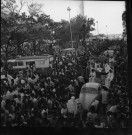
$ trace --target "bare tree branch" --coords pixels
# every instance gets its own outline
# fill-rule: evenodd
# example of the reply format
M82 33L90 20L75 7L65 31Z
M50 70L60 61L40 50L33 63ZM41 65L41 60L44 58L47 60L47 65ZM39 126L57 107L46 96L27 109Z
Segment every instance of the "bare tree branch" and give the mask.
M23 0L20 0L20 5L21 5L19 10L18 12L19 14L22 8L23 8L24 4L28 3Z

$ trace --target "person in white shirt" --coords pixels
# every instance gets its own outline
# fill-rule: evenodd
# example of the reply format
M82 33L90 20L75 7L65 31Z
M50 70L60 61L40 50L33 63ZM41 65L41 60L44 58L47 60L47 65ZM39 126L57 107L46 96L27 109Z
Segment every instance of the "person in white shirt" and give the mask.
M21 84L25 84L25 80L22 79L21 82Z
M114 105L110 107L109 111L113 113L117 112L117 105Z
M105 72L108 73L111 68L110 67L108 63L106 63L105 66Z
M6 77L11 87L11 81L13 78L11 75L7 74Z
M90 75L89 82L94 82L96 77L96 73L94 69L92 69Z
M21 106L23 103L24 93L20 93L21 98L20 100Z
M33 79L32 81L31 76L28 77L28 82L32 83Z
M110 57L109 59L109 63L114 63L115 61L114 57Z
M33 72L37 71L36 70L36 66L37 65L33 64Z
M100 65L97 66L97 71L101 72L102 71L102 67L101 69Z
M13 96L13 94L9 89L6 94L6 98L9 99L11 99Z
M74 84L77 88L79 85L79 84L77 79L74 80Z
M59 63L59 66L62 66L63 62L61 60Z
M73 95L69 101L68 99L67 106L68 112L74 114L74 117L77 113L77 103L74 96Z
M39 77L36 73L35 78L36 79L32 79L32 83L35 84L39 78Z
M17 75L16 78L14 80L14 85L18 85L17 84L19 80L19 77Z
M75 65L75 59L73 57L72 61Z
M106 79L105 80L105 86L109 88L112 80L113 80L114 76L114 74L112 70L111 68L108 74Z
M84 79L82 75L81 74L78 78L79 83L84 83Z
M99 65L97 61L95 63L95 68L96 70Z
M67 112L68 112L67 107L66 105L63 105L61 109L61 113L64 118L66 118Z
M94 100L96 101L92 102L91 106L94 106L96 111L99 103L99 101L98 100Z
M33 97L33 102L35 107L37 107L38 103L38 101L36 97L37 96Z
M114 74L111 68L108 75L109 81L109 83L108 87L110 87L111 82L114 78Z
M4 99L2 99L1 104L1 108L5 110L5 107L6 103Z

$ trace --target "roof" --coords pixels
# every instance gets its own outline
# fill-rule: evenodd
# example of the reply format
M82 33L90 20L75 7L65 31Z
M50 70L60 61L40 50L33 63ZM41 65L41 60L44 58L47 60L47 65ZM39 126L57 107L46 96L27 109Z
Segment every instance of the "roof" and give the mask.
M51 57L53 55L45 54L42 56L23 56L19 58L16 58L16 60L22 60L35 59L43 59L47 57Z
M13 59L9 59L8 62L15 62L17 60Z
M65 49L62 50L68 51L75 50L75 48L67 48Z
M81 87L84 88L82 87L86 87L89 88L87 87L93 88L97 88L101 85L98 83L89 83L89 82L85 84Z

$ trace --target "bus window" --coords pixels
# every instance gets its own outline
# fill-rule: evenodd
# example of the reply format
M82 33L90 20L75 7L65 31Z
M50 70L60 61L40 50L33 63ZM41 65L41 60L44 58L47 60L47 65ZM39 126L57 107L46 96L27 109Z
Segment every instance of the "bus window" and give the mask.
M12 65L13 66L17 66L17 62L13 62Z
M25 63L27 64L25 65L28 65L33 66L35 63L35 61L30 61Z
M23 61L18 61L18 66L23 66Z
M8 62L9 66L17 66L17 62Z

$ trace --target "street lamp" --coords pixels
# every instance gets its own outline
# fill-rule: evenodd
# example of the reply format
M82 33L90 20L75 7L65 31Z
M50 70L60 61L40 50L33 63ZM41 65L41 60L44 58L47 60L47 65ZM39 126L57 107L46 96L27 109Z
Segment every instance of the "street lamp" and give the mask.
M97 24L97 32L99 36L98 25L98 21L96 22Z
M106 31L107 37L108 39L108 29L107 28L108 28L106 24Z
M70 18L70 12L71 8L69 7L66 9L69 11L69 15L70 27L71 39L72 48L73 48L72 35L71 23Z

